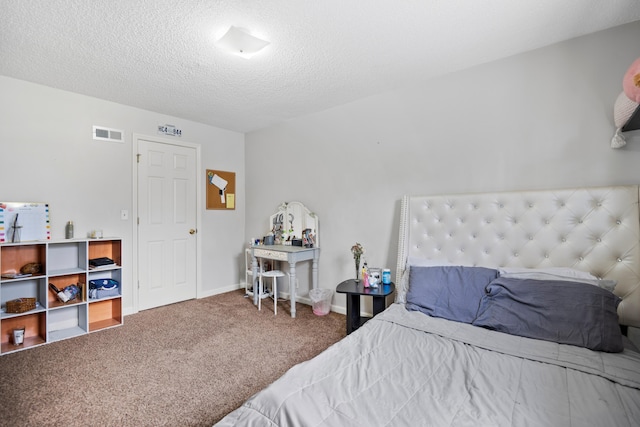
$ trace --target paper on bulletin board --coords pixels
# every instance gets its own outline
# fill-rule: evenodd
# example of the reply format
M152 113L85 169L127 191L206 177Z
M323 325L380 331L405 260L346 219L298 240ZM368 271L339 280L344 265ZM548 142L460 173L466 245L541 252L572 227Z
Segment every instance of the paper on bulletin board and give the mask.
M45 203L15 202L0 202L0 243L15 243L27 241L50 240L49 206Z
M235 173L231 172L216 170L206 170L206 209L220 209L231 210L235 209L235 197L236 193L235 182Z
M235 195L233 194L227 194L226 197L226 203L227 209L235 209Z

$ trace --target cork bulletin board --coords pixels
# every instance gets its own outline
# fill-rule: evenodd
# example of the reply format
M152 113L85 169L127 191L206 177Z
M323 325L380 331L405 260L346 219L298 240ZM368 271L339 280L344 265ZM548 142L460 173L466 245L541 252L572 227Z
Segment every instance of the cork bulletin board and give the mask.
M236 187L235 178L235 173L231 172L216 170L211 170L207 169L206 174L206 209L213 209L234 210L235 208Z

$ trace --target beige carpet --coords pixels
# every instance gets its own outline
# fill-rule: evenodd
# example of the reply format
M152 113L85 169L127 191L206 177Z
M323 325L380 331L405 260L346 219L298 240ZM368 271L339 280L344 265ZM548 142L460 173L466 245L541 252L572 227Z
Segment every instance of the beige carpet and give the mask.
M310 306L297 304L297 318L291 319L289 301L279 303L278 315L274 317L272 300L264 300L261 312L239 290L220 295L149 310L125 317L123 326L2 356L0 360L0 426L210 426L281 375L293 365L311 358L345 336L345 316L333 313L320 317L313 314Z

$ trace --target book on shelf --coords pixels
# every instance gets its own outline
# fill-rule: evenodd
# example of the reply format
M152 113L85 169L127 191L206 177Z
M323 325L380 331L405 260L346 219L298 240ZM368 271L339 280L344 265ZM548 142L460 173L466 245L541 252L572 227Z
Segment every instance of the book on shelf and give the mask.
M2 278L9 279L14 279L28 277L32 276L32 274L30 273L2 273L1 276Z
M99 266L91 266L90 264L89 269L92 270L97 270L111 268L117 265L118 264L112 263L114 264L107 264Z
M99 257L101 258L97 258L91 259L89 261L89 267L92 269L110 267L115 266L116 264L113 260L107 257Z

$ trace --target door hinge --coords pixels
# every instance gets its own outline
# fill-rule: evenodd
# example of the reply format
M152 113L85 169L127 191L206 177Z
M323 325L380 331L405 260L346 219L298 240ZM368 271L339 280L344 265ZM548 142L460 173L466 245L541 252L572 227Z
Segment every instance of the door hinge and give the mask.
M140 163L140 160L141 154L136 154L137 162L138 163Z

